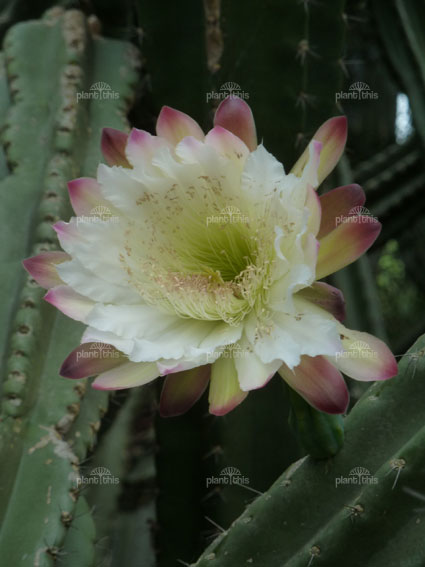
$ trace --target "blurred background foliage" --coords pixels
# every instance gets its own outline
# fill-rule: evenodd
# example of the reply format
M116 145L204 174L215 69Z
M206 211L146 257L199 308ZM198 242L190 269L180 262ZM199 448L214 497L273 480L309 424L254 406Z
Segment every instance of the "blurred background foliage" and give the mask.
M334 114L346 114L350 126L345 160L320 191L356 181L366 190L368 211L383 223L383 231L369 254L331 280L344 291L348 307L347 326L371 332L387 340L395 354L402 354L425 329L425 246L425 167L425 36L419 26L425 22L425 4L416 0L263 0L203 0L162 0L82 0L58 2L64 7L81 9L91 20L92 29L106 36L127 40L139 48L142 62L136 100L130 115L132 125L153 131L157 114L164 104L186 111L208 129L218 100L207 101L207 93L222 93L221 87L229 82L237 83L254 111L260 139L289 169L319 125ZM289 405L282 381L274 379L264 389L253 392L242 405L221 420L207 415L205 400L183 417L163 420L155 416L156 390L116 393L99 433L99 447L84 466L101 465L118 472L122 481L118 489L107 487L86 489L88 502L93 507L98 536L97 554L100 565L141 567L136 558L143 552L146 567L157 564L161 567L176 566L176 558L190 562L200 553L212 536L230 525L257 493L266 490L282 471L302 454L287 427ZM40 17L46 9L59 3L48 0L1 0L0 5L0 39L14 23ZM231 464L250 479L250 487L205 487L205 479ZM378 96L369 99L336 101L337 93L351 93L357 83ZM356 384L352 391L353 402L361 395L364 386ZM136 528L144 523L146 531Z

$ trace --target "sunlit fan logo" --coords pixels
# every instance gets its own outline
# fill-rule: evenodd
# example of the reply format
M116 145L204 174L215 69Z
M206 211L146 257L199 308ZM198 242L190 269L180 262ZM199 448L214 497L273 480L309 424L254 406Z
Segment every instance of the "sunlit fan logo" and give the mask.
M345 350L336 353L336 358L357 358L362 359L366 358L369 359L377 357L377 353L371 348L369 344L363 341L359 340L354 342Z
M226 476L226 475L231 477L235 475L237 476L241 476L241 474L240 470L235 467L227 467L223 469L222 470L220 473L221 476Z
M369 470L363 467L354 467L349 473L350 476L355 476L359 477L366 476L370 476L370 474Z
M368 84L363 82L356 82L349 86L349 91L355 91L359 93L359 98L362 91L370 91L370 88Z
M335 486L337 487L343 485L369 485L378 483L378 478L372 475L368 469L362 466L358 466L350 470L348 476L341 476L335 478Z
M115 485L119 484L119 479L113 475L109 469L105 467L99 467L93 468L88 476L80 475L77 479L77 487L80 487L82 485Z
M90 86L89 91L81 91L76 93L77 98L77 102L88 100L95 100L99 101L116 100L119 98L119 93L114 91L108 83L101 81L95 83Z
M109 91L111 90L111 86L108 84L104 82L97 82L90 87L90 91L98 91L101 93L104 91Z
M341 91L336 93L336 102L343 100L352 100L359 101L370 100L374 100L378 99L378 93L374 92L367 83L359 81L351 84L349 87L348 91Z
M365 350L371 350L369 345L366 342L362 341L359 340L351 344L349 348L351 349L349 350L354 350L358 351Z
M90 475L95 476L104 477L102 476L108 475L106 476L111 476L111 474L110 470L105 467L97 467L91 471Z
M237 97L245 100L249 99L249 93L243 91L240 85L233 81L228 81L221 85L219 92L213 91L206 93L206 101L207 103L213 100L217 101L221 101L228 97Z
M249 217L241 212L237 207L230 205L222 209L219 214L209 216L206 218L206 222L207 226L210 224L220 224L222 225L240 223L249 223Z
M94 208L90 211L91 215L99 217L102 220L109 220L112 214L109 208L105 206L98 206Z
M112 347L112 345L104 343L97 342L90 344L90 349L93 350L110 350Z
M343 223L351 223L362 224L373 223L378 220L366 207L360 206L356 206L351 208L347 215L342 215L335 217L335 223L336 227Z
M90 210L89 214L87 216L83 215L76 217L77 224L104 222L117 223L120 217L112 215L111 210L107 206L103 205L98 205Z
M366 215L366 216L371 214L369 210L365 207L361 206L355 206L357 207L353 207L349 212L349 216L355 216Z
M231 466L227 466L221 470L219 476L211 476L206 478L206 487L222 485L220 486L229 486L233 485L246 486L249 484L249 478L242 475L240 470L238 468Z
M86 359L94 359L115 358L119 358L120 352L111 345L104 343L97 342L91 343L87 350L85 347L77 351L76 356L77 360Z
M226 82L220 87L220 91L225 91L231 94L241 91L240 85L234 82Z

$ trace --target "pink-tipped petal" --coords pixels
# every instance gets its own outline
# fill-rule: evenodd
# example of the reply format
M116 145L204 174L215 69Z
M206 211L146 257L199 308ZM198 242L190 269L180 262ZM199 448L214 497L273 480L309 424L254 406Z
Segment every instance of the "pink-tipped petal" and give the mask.
M69 260L72 258L66 253L61 251L52 251L50 252L43 252L35 256L26 259L22 261L24 267L27 271L41 287L48 289L62 284L62 281L57 273L56 265Z
M348 376L359 381L370 381L385 380L395 376L398 371L396 360L390 350L383 341L367 333L348 329L341 325L339 325L342 343L344 350L339 353L332 359L334 364L343 372Z
M220 357L212 366L211 379L209 393L209 412L214 415L221 416L227 414L244 400L248 393L241 390L238 380L236 369L232 358L226 358Z
M67 223L63 221L59 221L51 226L56 233L60 242L68 242L79 238L78 230L76 224L71 223Z
M251 152L257 148L257 137L255 123L251 109L247 103L237 96L230 96L221 102L215 114L214 121L214 126L220 126L231 132L244 142Z
M73 209L78 216L90 215L96 207L105 203L105 201L101 193L99 184L94 178L78 178L69 182L68 185L69 195Z
M279 373L289 386L295 390L311 405L320 411L332 414L341 414L345 412L348 406L349 400L349 395L347 387L341 374L335 366L325 358L321 356L311 357L302 355L300 364L292 372L285 364L279 369Z
M159 373L155 363L139 363L127 362L115 368L102 373L95 380L92 384L92 388L99 390L116 390L130 388L147 384L158 377Z
M364 205L365 199L365 195L363 190L358 184L352 184L334 189L320 196L320 201L322 209L322 216L320 228L318 235L319 239L327 235L347 218Z
M347 121L345 116L339 116L327 120L316 132L312 139L323 143L318 172L318 185L325 179L334 168L338 162L344 150L347 137ZM309 158L308 147L298 160L292 169L291 172L300 177Z
M320 247L316 270L316 279L320 279L345 267L353 262L369 249L379 235L381 228L381 224L374 217L359 215L360 216L350 217L347 221L340 225L320 240Z
M190 370L169 374L165 379L160 398L160 415L163 417L171 417L181 415L187 411L199 400L209 383L211 371L211 365L204 365L206 366L197 367Z
M125 153L128 136L128 134L113 128L103 128L101 139L101 147L102 153L108 165L112 166L116 165L128 168L131 167L126 157Z
M78 379L96 375L121 365L128 360L122 353L109 344L97 343L85 343L80 345L70 353L63 363L59 372L61 376L73 379Z
M94 302L77 293L71 288L65 285L60 285L49 290L48 292L44 297L45 300L57 308L67 316L78 321L85 322L87 316L90 312L95 304Z
M300 297L324 309L329 312L339 321L343 321L346 315L345 310L345 301L342 292L337 288L323 282L316 282L310 287L304 288L298 292L297 297Z
M321 217L322 213L321 204L319 197L312 185L308 185L307 189L306 206L309 211L308 228L308 232L312 233L315 237L318 234L321 223Z
M165 139L175 146L184 138L188 136L192 136L199 140L204 140L204 134L197 122L188 115L182 112L164 105L161 110L157 120L156 129L157 135Z
M126 149L126 155L130 163L134 166L140 163L150 163L155 152L162 147L167 146L168 148L168 143L161 138L152 135L146 131L133 128L128 138Z
M248 156L249 150L246 144L238 137L228 130L220 126L216 126L211 130L209 131L205 138L205 143L213 147L221 154L240 163L242 166L246 157Z

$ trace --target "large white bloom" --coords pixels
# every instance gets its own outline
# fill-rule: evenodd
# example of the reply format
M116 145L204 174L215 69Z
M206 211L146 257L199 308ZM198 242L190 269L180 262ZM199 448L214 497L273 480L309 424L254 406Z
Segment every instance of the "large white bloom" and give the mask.
M363 205L365 195L357 185L336 189L321 198L329 211L326 215L314 189L334 166L343 149L346 135L345 118L330 119L318 132L290 174L262 145L257 145L254 123L250 109L241 99L228 98L216 112L215 126L206 136L190 117L165 106L157 122L157 136L135 129L128 135L107 128L101 144L108 164L99 164L97 179L81 178L69 183L71 201L77 216L54 226L64 252L45 253L24 262L27 269L40 284L51 288L45 298L67 315L88 325L80 345L64 363L62 375L77 378L100 373L93 385L101 389L125 388L144 384L160 375L168 374L161 399L162 414L175 415L190 407L210 383L210 411L220 416L239 404L250 390L261 387L277 372L315 407L334 414L346 410L349 394L338 368L361 380L383 379L395 375L395 361L385 345L370 335L347 330L341 324L343 300L339 290L315 281L353 261L371 245L381 228L376 220L357 216L349 222L335 223L353 206Z

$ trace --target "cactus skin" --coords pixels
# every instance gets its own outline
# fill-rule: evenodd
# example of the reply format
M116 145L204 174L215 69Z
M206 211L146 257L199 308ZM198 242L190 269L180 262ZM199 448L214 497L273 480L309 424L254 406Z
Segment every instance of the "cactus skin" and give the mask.
M62 522L69 523L69 528L66 533L65 539L61 548L57 556L60 567L95 567L95 526L89 506L84 496L80 496L74 509L73 517L62 514Z
M3 139L10 173L0 182L3 201L0 222L2 238L11 244L1 250L6 267L1 290L2 344L7 345L6 368L3 372L0 424L0 458L7 466L2 467L0 479L0 511L2 523L0 534L0 555L9 565L42 567L53 565L61 550L69 525L64 519L73 517L77 499L76 480L79 464L93 440L95 430L83 418L85 409L79 419L82 442L71 447L72 424L79 413L87 384L60 379L58 370L64 357L79 341L83 330L81 325L59 314L41 299L45 292L30 278L25 279L20 260L32 253L57 248L57 242L50 224L69 215L66 182L76 176L93 174L100 157L99 145L100 131L103 126L126 128L125 115L137 76L135 71L136 59L130 45L116 41L90 38L83 15L77 11L64 12L55 7L42 20L15 25L7 34L4 45L11 104L6 118ZM76 94L100 79L108 83L121 97L117 100L96 101L92 104L76 102ZM95 410L87 418L96 423L105 407L106 395L96 392ZM5 340L10 327L10 341Z
M291 466L267 492L250 505L241 517L207 549L195 565L199 567L232 567L250 562L260 567L304 567L309 564L326 567L337 565L356 567L360 565L421 566L425 560L421 517L414 510L419 506L404 488L423 492L423 473L425 462L423 447L425 440L425 410L423 402L425 394L425 336L421 336L400 362L398 376L391 381L373 383L345 420L346 444L334 459L326 461L314 461L308 457ZM336 478L348 476L354 467L366 467L378 480L376 484L365 485L349 484L336 487ZM391 563L381 563L376 557L389 557L386 548L389 541L394 542ZM403 539L408 524L409 530L406 546Z

